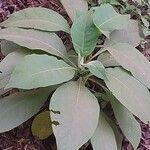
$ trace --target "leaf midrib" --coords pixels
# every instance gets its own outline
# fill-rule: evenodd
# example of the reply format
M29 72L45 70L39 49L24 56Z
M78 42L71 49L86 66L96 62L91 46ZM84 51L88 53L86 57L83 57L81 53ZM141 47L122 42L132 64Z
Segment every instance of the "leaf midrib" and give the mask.
M11 23L9 23L13 25L13 23L22 22L25 22L30 21L35 22L35 21L36 20L36 22L42 22L42 23L45 22L46 24L49 23L55 25L53 26L57 26L61 28L65 31L68 31L68 29L63 27L64 26L60 26L59 24L52 22L40 19L22 19L24 20L13 21L15 22ZM5 24L4 25L5 27ZM1 25L0 24L0 26L1 26ZM6 26L7 26L7 25L6 24ZM19 26L19 25L18 24L18 26ZM25 24L25 26L26 26L26 25ZM20 25L20 27L21 27L21 26ZM24 26L23 25L23 27L24 27ZM34 27L33 26L33 28L34 28Z
M81 87L81 81L79 81L79 83L76 97L76 101L74 109L72 112L73 112L72 123L72 125L70 129L71 132L70 137L73 137L71 136L72 134L72 129L74 129L73 126L74 122L74 118L75 118L77 117L73 117L79 113L75 113L78 111L78 104L80 95ZM79 116L78 117L79 119ZM78 125L78 127L79 127L79 126Z
M29 77L32 77L36 75L43 74L43 73L56 71L63 70L70 70L68 69L73 70L75 70L71 67L64 67L62 68L50 69L42 71L36 72L38 73L32 73L34 74L27 73L31 76ZM26 73L22 73L20 74L24 74Z
M97 27L99 28L105 24L106 24L112 20L120 16L120 15L116 13L114 16L115 17L110 18L102 23L103 24L101 24Z

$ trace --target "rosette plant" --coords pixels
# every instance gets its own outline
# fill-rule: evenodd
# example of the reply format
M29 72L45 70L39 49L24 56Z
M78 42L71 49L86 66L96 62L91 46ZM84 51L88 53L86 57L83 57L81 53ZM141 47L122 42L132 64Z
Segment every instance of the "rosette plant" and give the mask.
M43 105L53 90L54 92L50 98L49 108L53 131L55 136L58 150L77 150L88 141L91 143L94 150L117 150L121 149L122 136L119 131L119 127L124 135L131 143L135 150L139 145L141 134L140 124L136 121L135 116L145 123L150 121L150 62L135 48L143 38L139 36L139 29L138 22L130 18L129 14L121 14L119 10L114 5L106 4L101 4L98 6L89 8L87 2L83 0L61 0L62 3L72 21L72 25L69 25L65 19L55 11L44 8L28 8L14 13L5 21L0 24L1 51L5 57L0 64L0 86L1 90L0 111L0 132L8 131L18 126L36 114ZM68 53L61 39L57 34L57 31L65 32L71 37L73 46ZM114 118L110 117L108 106L111 106L118 125L116 127L116 122ZM3 94L16 88L18 92L9 92L10 94L6 96Z

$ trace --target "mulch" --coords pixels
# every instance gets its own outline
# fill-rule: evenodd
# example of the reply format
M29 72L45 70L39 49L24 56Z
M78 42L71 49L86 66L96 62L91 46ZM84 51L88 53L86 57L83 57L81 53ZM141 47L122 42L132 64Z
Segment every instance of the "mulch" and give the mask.
M33 118L31 118L31 119L24 123L18 127L8 132L0 134L0 150L57 150L56 145L55 139L53 135L48 138L45 140L40 140L32 135L31 130L31 126ZM0 22L1 22L7 19L9 15L16 11L29 7L43 7L52 9L58 12L62 15L67 19L70 24L70 20L62 6L58 0L0 0ZM142 136L140 144L138 149L136 150L150 150L150 126L145 124L138 120L141 126L142 130ZM70 38L66 34L61 32L62 33L58 33L59 35L62 39L68 50L70 49ZM150 45L145 44L143 49L142 47L142 51L143 53L150 61ZM122 149L123 150L132 150L132 148L128 141L124 138ZM83 148L82 146L82 150L92 150L91 146L87 143ZM145 42L150 40L148 38Z

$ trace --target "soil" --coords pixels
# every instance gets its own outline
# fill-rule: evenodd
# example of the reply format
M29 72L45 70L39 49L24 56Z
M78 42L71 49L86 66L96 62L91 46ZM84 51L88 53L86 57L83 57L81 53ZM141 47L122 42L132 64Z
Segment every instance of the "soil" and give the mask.
M31 118L31 119L24 123L18 127L8 132L0 134L0 150L57 150L56 145L55 139L53 135L48 138L45 140L40 140L32 135L31 130L31 126L33 118ZM67 19L70 24L71 22L65 11L62 6L58 0L0 0L0 22L6 20L9 15L14 12L28 7L37 7L39 6L52 9L58 12L62 15ZM142 136L140 144L138 149L136 150L150 150L150 126L143 123L138 119L142 129ZM143 48L139 48L146 57L150 60L150 50L149 39L148 37L145 41L144 47ZM58 33L59 35L62 39L68 50L70 49L71 45L69 44L70 38L65 34L61 32L62 33ZM124 138L122 149L123 150L132 150L132 147L126 139ZM80 149L85 150L92 150L91 146L88 142ZM42 109L47 109L47 105L44 105L46 106Z

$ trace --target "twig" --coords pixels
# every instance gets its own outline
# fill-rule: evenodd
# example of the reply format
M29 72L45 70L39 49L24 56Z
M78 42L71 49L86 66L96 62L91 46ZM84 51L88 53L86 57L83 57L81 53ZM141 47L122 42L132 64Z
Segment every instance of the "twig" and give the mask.
M108 89L100 83L93 79L89 79L91 78L87 79L95 83L101 87L106 91L109 91L109 89Z

